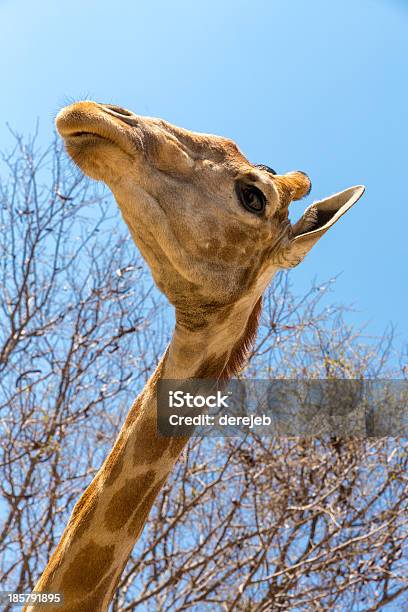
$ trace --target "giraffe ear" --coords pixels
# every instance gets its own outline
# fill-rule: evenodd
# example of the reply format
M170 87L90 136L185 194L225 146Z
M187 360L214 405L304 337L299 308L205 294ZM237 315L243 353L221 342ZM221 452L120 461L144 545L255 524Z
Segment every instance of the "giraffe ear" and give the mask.
M358 201L365 191L365 186L359 185L347 189L322 200L315 202L308 207L300 219L294 225L292 229L293 233L291 242L286 253L287 265L294 266L300 262L316 243L338 220L343 215Z

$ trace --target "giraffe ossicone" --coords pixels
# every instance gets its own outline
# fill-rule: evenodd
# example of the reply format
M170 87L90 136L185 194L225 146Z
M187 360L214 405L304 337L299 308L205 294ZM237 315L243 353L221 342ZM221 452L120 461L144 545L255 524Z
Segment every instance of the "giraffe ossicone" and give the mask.
M114 195L133 238L150 269L155 282L175 308L176 324L171 342L153 375L132 407L110 453L94 479L75 506L61 539L36 587L36 591L62 591L64 596L64 612L106 610L134 545L143 528L156 497L188 439L158 436L155 391L159 379L229 378L243 366L256 333L263 293L277 270L296 266L314 245L363 194L364 186L355 186L310 205L295 224L289 221L289 204L309 194L312 182L304 172L296 171L280 175L265 166L257 166L248 161L233 141L222 137L191 132L159 119L140 116L120 107L83 100L61 110L56 119L57 128L73 161L90 177L105 182Z

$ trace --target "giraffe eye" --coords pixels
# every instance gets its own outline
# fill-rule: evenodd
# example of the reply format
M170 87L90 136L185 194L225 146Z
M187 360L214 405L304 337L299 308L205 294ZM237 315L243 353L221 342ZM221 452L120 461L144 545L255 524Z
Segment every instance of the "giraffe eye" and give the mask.
M241 181L237 181L236 186L236 191L240 202L246 210L254 214L259 215L263 213L266 207L266 199L264 195L260 189L253 185L248 184Z

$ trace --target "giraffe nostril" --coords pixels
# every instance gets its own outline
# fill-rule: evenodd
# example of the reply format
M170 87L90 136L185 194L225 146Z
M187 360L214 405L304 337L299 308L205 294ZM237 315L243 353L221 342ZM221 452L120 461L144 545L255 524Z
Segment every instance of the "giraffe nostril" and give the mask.
M103 104L104 107L114 112L115 114L120 115L127 117L133 116L131 112L121 107L113 105L107 104Z

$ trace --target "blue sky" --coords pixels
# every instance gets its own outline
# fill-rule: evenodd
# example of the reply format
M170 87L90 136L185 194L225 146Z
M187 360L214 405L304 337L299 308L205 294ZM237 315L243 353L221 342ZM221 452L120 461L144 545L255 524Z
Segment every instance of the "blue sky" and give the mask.
M137 113L158 116L190 129L221 134L233 138L252 162L269 164L281 173L298 168L308 172L313 182L312 198L316 199L355 184L365 183L367 194L315 248L302 265L291 274L299 292L307 288L315 277L322 281L340 273L332 300L354 305L358 310L352 320L358 324L369 321L368 332L378 335L390 321L396 324L400 340L407 338L407 256L408 198L407 194L408 88L408 2L393 0L310 0L208 0L198 3L190 0L126 1L86 0L56 1L0 0L0 73L3 79L0 100L0 144L5 147L9 141L6 122L22 133L32 133L37 117L40 121L40 140L45 144L52 134L54 115L65 102L86 97L127 107ZM299 216L306 203L294 203L292 217Z

